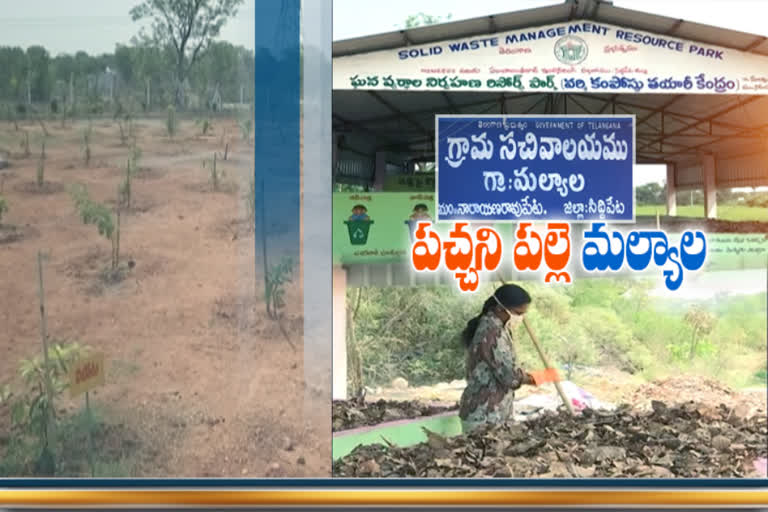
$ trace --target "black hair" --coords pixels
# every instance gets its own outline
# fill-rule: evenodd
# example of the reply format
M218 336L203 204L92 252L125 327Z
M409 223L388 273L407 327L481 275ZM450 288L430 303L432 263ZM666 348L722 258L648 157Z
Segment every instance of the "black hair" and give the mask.
M414 206L414 211L417 210L424 209L422 210L428 211L428 209L427 205L423 204L418 204Z
M367 211L367 209L364 205L360 204L358 204L352 207L353 210L357 209L361 209L365 211Z
M462 333L462 342L467 349L471 344L479 324L481 317L494 309L498 304L497 299L506 309L513 309L530 303L532 299L526 290L514 284L505 284L498 288L491 297L486 300L480 314L474 318L470 320Z

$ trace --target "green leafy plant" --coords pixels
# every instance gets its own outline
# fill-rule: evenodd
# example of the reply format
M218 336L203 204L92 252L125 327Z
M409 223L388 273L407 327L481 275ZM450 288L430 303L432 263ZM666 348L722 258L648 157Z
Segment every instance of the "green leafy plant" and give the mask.
M211 131L213 127L209 119L201 119L196 122L196 124L200 127L202 136L205 136Z
M282 317L281 311L284 306L285 285L292 282L292 278L294 263L292 258L285 256L279 263L272 266L267 273L265 292L265 299L268 316L275 321Z
M177 132L177 128L176 109L172 105L168 107L167 112L166 127L167 133L170 137L174 137Z
M253 123L252 119L248 118L240 121L240 127L243 140L249 140L253 127Z
M97 227L98 233L109 240L112 246L111 263L111 271L117 271L119 263L120 236L119 223L119 208L117 214L117 223L109 208L102 204L91 200L87 188L78 184L71 188L70 193L76 208L84 224L93 225Z
M20 400L15 403L12 408L12 418L16 424L27 424L33 432L39 432L44 436L46 432L45 424L49 411L55 419L56 413L55 409L47 410L52 405L48 403L45 381L45 366L44 359L42 355L33 358L21 361L19 372L25 384L25 389ZM59 343L51 345L48 349L49 370L54 395L54 399L61 395L68 387L67 379L70 365L85 355L89 349L74 342L67 344Z
M1 195L0 196L0 225L2 225L2 219L3 215L7 213L9 210L8 204L6 199Z
M19 372L24 386L15 394L8 385L0 390L0 405L9 404L12 434L5 458L0 461L0 467L14 467L18 471L28 468L34 463L34 473L52 477L55 470L55 457L49 446L49 435L51 423L56 421L55 403L68 388L68 374L70 365L88 353L89 349L76 343L56 343L48 347L47 353L48 366L43 355L20 361ZM51 385L49 390L47 380Z

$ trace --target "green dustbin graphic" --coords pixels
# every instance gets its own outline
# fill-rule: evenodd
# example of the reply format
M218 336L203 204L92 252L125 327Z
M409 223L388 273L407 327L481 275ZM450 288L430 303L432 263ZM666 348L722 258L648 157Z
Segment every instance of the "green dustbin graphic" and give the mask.
M372 221L345 221L344 223L347 225L350 242L353 245L364 245L367 243L370 227L374 222Z

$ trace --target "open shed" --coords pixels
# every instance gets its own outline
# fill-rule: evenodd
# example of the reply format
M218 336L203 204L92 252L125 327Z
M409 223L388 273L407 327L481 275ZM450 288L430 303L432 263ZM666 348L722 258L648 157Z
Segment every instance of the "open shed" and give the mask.
M617 7L602 0L568 0L556 5L333 42L333 183L362 184L374 191L381 190L388 175L413 173L413 163L434 160L435 114L631 114L636 116L636 164L661 164L667 167L667 215L676 216L676 191L703 189L707 218L717 216L716 193L718 188L768 186L768 38ZM346 395L345 292L348 285L375 284L416 284L406 265L350 265L334 269L334 399ZM518 82L511 79L512 74L523 78Z

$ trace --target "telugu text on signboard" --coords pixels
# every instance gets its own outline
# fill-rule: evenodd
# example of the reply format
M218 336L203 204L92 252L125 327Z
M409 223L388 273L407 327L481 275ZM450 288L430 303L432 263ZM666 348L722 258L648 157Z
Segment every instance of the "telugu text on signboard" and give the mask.
M768 60L766 56L610 25L581 21L520 29L512 31L415 46L333 58L333 90L398 90L553 92L589 92L642 94L723 94L768 95Z
M69 372L70 391L72 398L88 391L105 384L105 367L104 363L105 359L103 353L97 353L83 359L72 365Z
M441 115L436 118L437 221L511 222L530 221L606 222L619 223L634 222L634 189L633 184L634 148L634 116L471 116Z

